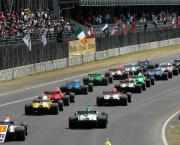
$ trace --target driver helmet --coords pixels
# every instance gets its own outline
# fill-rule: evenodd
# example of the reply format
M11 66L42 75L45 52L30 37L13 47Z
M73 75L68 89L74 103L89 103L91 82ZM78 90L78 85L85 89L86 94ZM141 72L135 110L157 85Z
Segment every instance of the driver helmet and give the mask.
M90 105L89 105L87 109L87 111L92 111L92 109Z
M77 79L76 77L75 82L79 82L80 81L78 77Z
M10 118L6 115L4 118L4 122L9 122L10 120Z
M117 92L117 90L118 89L114 88L113 87L112 92L116 93L114 92Z
M172 63L168 63L168 66L172 65L170 64Z

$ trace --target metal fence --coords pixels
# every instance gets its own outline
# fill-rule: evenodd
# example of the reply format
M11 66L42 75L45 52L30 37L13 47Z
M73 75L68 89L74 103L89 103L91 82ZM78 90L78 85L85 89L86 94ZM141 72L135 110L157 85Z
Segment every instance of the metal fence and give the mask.
M45 47L43 47L41 42L37 41L33 43L32 44L32 51L29 51L26 45L24 44L20 44L20 43L13 46L12 45L0 46L0 70L1 70L22 66L27 65L44 62L60 59L67 58L69 58L69 42L67 41L61 43L57 43L56 40L49 40ZM136 45L153 42L171 39L180 37L180 28L175 28L177 29L171 29L166 33L165 34L162 30L150 31L145 33L143 32L130 32L126 35L124 36L123 34L117 35L112 36L108 38L106 37L97 37L96 40L96 50L97 52L111 49L115 48L119 48L127 46Z

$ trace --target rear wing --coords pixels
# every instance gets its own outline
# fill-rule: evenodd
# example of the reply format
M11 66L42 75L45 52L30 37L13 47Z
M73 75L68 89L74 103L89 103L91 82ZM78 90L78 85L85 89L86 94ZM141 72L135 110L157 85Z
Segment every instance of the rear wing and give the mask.
M134 80L120 80L120 82L119 80L120 84L129 83L134 83Z
M71 85L80 84L80 82L66 82L66 85Z
M176 59L176 60L173 61L175 62L180 62L180 59Z
M51 101L48 99L35 99L31 101L34 103L47 102Z
M134 76L130 76L133 78L143 78L145 76L132 75Z
M85 114L89 113L92 114L96 114L98 112L96 111L78 111L75 113L80 114Z
M170 65L167 64L163 64L165 65L160 65L160 67L168 67Z
M0 121L1 126L3 123L3 125L14 124L16 122L12 121L8 122Z
M48 95L61 94L61 92L49 91L44 91L44 94L47 95Z
M104 91L103 94L104 95L117 94L123 94L119 92L106 91Z
M162 72L162 70L150 69L147 70L150 72Z
M109 71L117 71L121 69L118 68L110 68Z

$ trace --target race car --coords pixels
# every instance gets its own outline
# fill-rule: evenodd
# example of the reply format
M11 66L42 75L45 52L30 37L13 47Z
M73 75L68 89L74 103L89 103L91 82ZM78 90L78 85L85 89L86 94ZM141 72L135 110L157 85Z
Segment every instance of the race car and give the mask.
M65 86L61 86L60 88L61 92L68 94L74 92L72 93L79 94L88 94L88 92L93 92L93 83L89 83L88 85L84 85L79 79L75 79L75 81L71 82L66 82L66 85Z
M173 78L173 75L179 75L179 69L178 68L174 68L172 64L170 63L166 64L160 65L160 69L164 72L168 72L168 76L169 78Z
M102 112L100 116L98 112L99 111L89 110L88 109L85 111L76 111L74 115L69 117L69 127L70 129L74 129L86 126L87 128L87 126L102 128L106 128L108 123L108 114L106 112Z
M90 84L88 83L93 83L93 85L102 85L106 86L110 83L113 83L113 79L112 76L106 77L105 76L105 75L100 74L99 70L97 73L88 74L88 77L84 77L83 79L83 83L86 85Z
M28 135L28 124L25 122L23 122L19 124L16 123L18 122L10 121L0 121L0 125L3 126L7 126L7 131L5 141L11 141L13 140L24 141L26 136Z
M136 83L131 77L130 79L122 80L118 81L120 82L120 84L116 84L115 83L114 88L118 89L116 90L124 93L130 92L133 93L131 92L137 93L141 93L142 91L142 85L140 84L136 84Z
M53 103L53 100L50 100L46 95L46 99L45 96L41 99L34 99L33 98L32 103L29 103L25 104L25 114L27 115L31 115L37 113L35 112L42 113L48 113L57 115L60 112L58 111L63 111L63 104L60 104L63 102Z
M47 98L53 101L53 103L58 103L60 105L59 108L62 108L62 106L69 106L70 103L74 103L75 101L75 94L73 93L68 94L62 93L58 87L55 87L57 88L53 91L44 91L44 95L40 95L39 94L38 99L43 99L43 98L47 99ZM59 110L62 111L64 110Z
M109 72L105 72L105 77L113 76L112 77L114 78L112 79L120 80L121 78L121 80L129 78L129 72L128 72L121 66L116 67L118 68L111 68L110 67Z
M140 65L139 67L137 63L133 63L130 65L124 65L123 67L127 73L128 71L130 75L134 75L139 73L139 72L143 73L143 68L140 68Z
M149 79L141 73L140 73L137 75L131 76L131 77L136 83L137 84L141 84L142 86L142 90L146 90L146 87L150 87L151 85L151 80Z
M115 91L105 91L103 92L103 96L97 96L96 100L97 106L102 106L107 104L110 105L122 105L127 106L129 102L130 103L132 100L131 94L132 93L128 92L125 94L121 93L123 92L118 92L116 88L115 89L114 87Z
M168 78L168 72L163 72L161 68L159 67L155 69L149 69L144 75L148 77L152 77L152 75L155 79L156 80L168 80L169 76Z
M141 60L137 62L137 65L141 67L139 68L143 68L143 72L145 73L148 69L154 69L158 67L160 65L157 63L153 64L155 63L148 61L150 60L145 59L147 60Z
M178 68L180 74L180 59L175 59L173 63L172 64L174 68Z

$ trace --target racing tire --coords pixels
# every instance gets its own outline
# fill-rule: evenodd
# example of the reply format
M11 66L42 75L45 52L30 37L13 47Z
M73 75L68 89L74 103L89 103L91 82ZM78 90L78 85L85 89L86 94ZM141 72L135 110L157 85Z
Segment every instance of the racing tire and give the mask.
M87 85L83 85L81 89L81 93L85 95L88 94L88 86Z
M93 92L93 83L89 83L88 86L88 88L89 92Z
M173 78L173 72L168 72L168 76L169 78Z
M106 116L97 116L97 122L98 128L107 128L107 121L108 123Z
M165 72L163 73L162 74L162 79L164 80L168 80L168 74L169 73Z
M146 83L146 87L151 87L151 80L150 79L146 79L145 81Z
M57 103L54 103L50 105L50 113L53 114L58 115L59 111L59 107Z
M101 114L102 116L106 116L107 120L108 118L108 113L106 112L102 112Z
M150 76L148 72L145 72L144 75L145 77L149 78Z
M173 75L179 75L179 71L178 68L174 68L173 71Z
M128 103L131 103L132 101L132 96L131 92L127 92L126 94L128 99Z
M77 128L78 120L77 116L70 116L69 119L69 128L72 129L76 129Z
M62 93L66 93L67 91L67 90L66 86L62 85L64 86L60 86L60 90Z
M159 67L159 64L157 63L155 63L155 68Z
M23 122L19 125L22 126L25 128L25 136L29 135L28 134L28 124L25 122Z
M123 79L124 80L129 78L129 72L124 72L121 77L121 79Z
M70 101L70 103L75 103L75 94L74 93L70 93L69 95Z
M104 86L108 86L109 82L108 78L107 77L103 77L105 78L102 78L102 85Z
M97 106L103 106L104 104L104 97L102 96L97 96L96 101Z
M150 64L148 67L148 69L153 69L153 70L157 67L153 64Z
M24 141L25 139L25 129L26 128L19 126L15 128L15 131L14 135L16 140L20 141Z
M120 105L124 106L128 106L128 96L124 96L124 95L120 97Z
M116 87L117 91L121 91L120 88L120 84L115 84L114 87L115 89Z
M27 115L31 115L33 113L32 108L32 104L31 103L27 103L26 105L25 103L25 114Z
M147 67L143 67L143 73L147 72Z
M109 77L110 76L110 72L105 72L105 77Z
M89 81L89 79L90 78L87 77L83 78L83 83L84 85L88 85Z
M70 96L68 95L63 95L62 99L64 104L64 106L69 106L70 104Z
M136 84L134 89L135 91L135 93L142 93L142 88L141 84Z
M59 111L63 111L64 107L64 104L62 100L59 100L58 103Z
M145 91L146 89L146 83L144 82L141 83L142 87L142 90Z
M110 75L108 78L108 80L110 84L113 83L113 77Z
M155 78L154 77L150 77L151 85L155 85Z
M134 75L134 71L129 71L129 75L131 76Z

